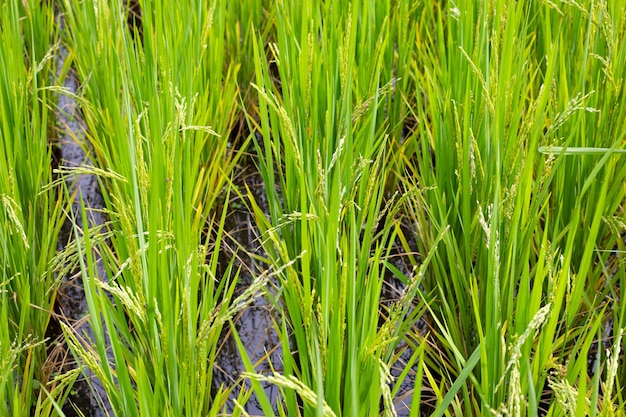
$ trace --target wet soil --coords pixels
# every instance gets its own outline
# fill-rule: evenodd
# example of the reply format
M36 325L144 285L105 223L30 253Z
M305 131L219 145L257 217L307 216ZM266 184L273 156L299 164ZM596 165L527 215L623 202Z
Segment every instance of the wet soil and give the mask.
M226 219L225 227L228 238L221 249L220 264L225 265L235 256L235 267L241 269L239 282L235 297L246 289L258 275L262 274L267 268L256 259L267 257L260 245L259 233L252 214L246 207L247 203L231 192L231 200L227 203L230 210ZM234 319L237 332L257 372L270 375L272 371L271 363L275 367L282 362L281 358L283 354L280 340L275 330L276 323L280 323L280 312L262 295L257 298ZM230 331L224 330L215 368L214 380L217 387L221 385L231 386L237 383L239 376L245 369L236 345ZM249 154L243 161L234 177L233 184L243 195L247 185L256 202L265 213L269 213L263 181L254 164L253 157ZM245 406L246 411L252 415L263 415L259 401L254 394ZM269 384L264 384L265 390L272 404L276 405L278 398L278 388ZM233 399L239 394L237 389L227 406L227 412L232 412L234 407ZM272 291L270 287L266 295L271 297ZM246 382L246 390L251 387ZM281 369L273 368L279 373Z
M93 328L88 320L89 314L80 269L70 269L61 277L61 284L57 296L54 316L47 335L53 340L48 350L61 357L60 364L61 370L78 367L82 368L82 377L77 380L70 396L63 409L67 417L83 415L97 417L113 414L102 384L88 367L74 360L62 340L59 322L63 322L75 330L85 345L92 345L94 340ZM63 67L68 56L68 50L61 44L58 51L56 73L57 81L69 94L59 94L57 98L56 119L57 123L56 152L57 160L53 163L64 170L93 166L91 155L93 150L86 139L86 129L78 103L70 96L78 92L79 82L73 69L61 80ZM105 224L104 203L96 175L81 174L65 174L64 180L72 198L72 204L59 236L57 250L61 253L72 246L84 227L99 229ZM94 251L93 258L96 264L97 278L107 282L107 277L102 260L98 253ZM87 215L87 225L82 225L81 200L84 205ZM57 15L57 23L63 31L64 25L62 16ZM75 222L79 227L73 227Z

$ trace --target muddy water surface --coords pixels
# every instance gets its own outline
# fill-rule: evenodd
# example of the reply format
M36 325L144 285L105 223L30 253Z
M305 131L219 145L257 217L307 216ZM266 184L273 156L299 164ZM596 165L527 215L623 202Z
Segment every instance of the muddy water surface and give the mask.
M60 166L63 170L93 165L89 154L92 150L85 136L86 129L85 124L81 116L79 106L70 94L77 94L79 83L74 71L70 70L62 81L62 86L69 94L58 94L56 117L59 135L58 142L60 149ZM89 314L80 271L76 269L63 278L56 305L58 317L78 332L85 344L92 345L94 340L94 332L87 318ZM74 386L73 392L63 410L67 416L78 416L77 408L86 416L98 417L113 414L101 383L89 368L83 366L83 378L79 379ZM68 190L75 196L71 208L70 218L81 219L81 198L84 203L87 213L90 228L98 228L103 226L106 220L102 211L104 204L96 175L79 175L67 175L65 179ZM82 229L72 227L72 221L67 219L59 236L58 251L64 251L75 239L75 231ZM57 77L61 77L63 67L68 56L68 50L61 43L57 58ZM106 271L98 253L94 253L99 279L107 281ZM57 20L60 27L64 28L63 20L60 16Z

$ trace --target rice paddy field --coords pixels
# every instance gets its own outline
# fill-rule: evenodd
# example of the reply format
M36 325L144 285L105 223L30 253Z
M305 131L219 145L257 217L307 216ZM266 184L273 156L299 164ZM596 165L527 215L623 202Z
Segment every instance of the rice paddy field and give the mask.
M520 416L626 416L626 367L624 351L626 264L626 4L620 0L438 1L380 0L176 0L1 0L0 15L0 416Z

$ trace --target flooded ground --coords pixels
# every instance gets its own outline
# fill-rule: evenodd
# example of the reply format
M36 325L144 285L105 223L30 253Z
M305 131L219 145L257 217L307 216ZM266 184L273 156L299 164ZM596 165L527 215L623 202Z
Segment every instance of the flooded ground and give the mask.
M94 166L89 154L93 151L86 139L86 129L79 106L72 96L78 92L80 84L73 70L71 69L60 83L67 93L58 95L56 116L57 122L59 167L64 170ZM71 210L60 234L57 249L61 253L71 246L80 228L75 228L70 218L81 219L81 198L84 203L90 228L101 228L106 220L103 213L104 203L96 175L74 174L64 176L67 188L73 196ZM58 293L55 307L57 320L63 322L76 330L85 344L93 344L94 332L87 318L89 313L84 291L80 270L70 270L64 277ZM81 413L95 417L112 415L112 411L101 383L89 369L83 366L83 377L76 382L72 393L63 410L68 417L77 416ZM68 54L66 48L61 44L58 51L56 76L60 79ZM104 281L108 281L102 260L98 253L94 253L97 269L98 278ZM58 342L50 348L62 351L68 349L61 342L58 322L53 324L52 331L59 332L52 338ZM65 366L82 366L70 359L72 355L66 354ZM64 24L61 16L56 21L63 30Z
M248 355L259 373L272 373L270 363L276 366L281 363L282 347L279 338L274 329L275 323L280 323L280 312L262 296L256 298L251 305L239 314L234 322L239 336L247 350ZM251 284L254 278L267 268L256 260L265 256L260 244L258 228L256 228L252 214L245 208L247 203L234 194L229 203L230 211L226 220L226 232L229 237L222 247L221 264L226 265L232 257L237 257L236 266L242 268L237 292L241 293ZM214 378L216 387L236 384L240 373L244 370L244 366L230 331L225 331L219 349ZM262 179L254 167L253 158L248 156L234 179L234 185L243 191L248 187L259 205L267 214L269 210L265 197L265 191ZM263 415L261 407L254 394L246 406L246 411L252 415ZM265 384L265 390L274 406L278 398L278 389L270 384ZM234 404L231 399L227 405L228 412L233 411Z

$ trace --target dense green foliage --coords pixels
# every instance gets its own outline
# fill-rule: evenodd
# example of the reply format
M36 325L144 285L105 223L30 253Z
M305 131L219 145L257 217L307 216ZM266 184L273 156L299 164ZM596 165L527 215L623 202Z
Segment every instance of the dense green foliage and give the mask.
M0 12L0 232L2 253L0 293L0 415L59 415L78 372L59 368L45 338L66 264L80 266L94 331L94 346L85 346L73 324L63 321L63 337L75 359L99 378L116 416L167 416L246 415L246 402L255 396L265 415L312 416L434 415L597 416L624 415L626 370L622 348L626 303L620 294L625 282L626 104L626 7L621 1L459 1L359 0L339 2L274 0L196 1L139 0L132 9L125 0L44 2L4 0ZM71 213L72 194L63 181L73 170L52 170L56 132L67 128L55 122L56 97L67 94L55 72L61 43L69 52L61 76L72 68L82 83L75 100L80 104L96 168L80 168L99 177L108 221L103 228L88 228L87 211ZM267 297L283 357L270 374L259 373L233 322L255 297ZM224 246L235 247L226 223L231 197L237 195L254 219L265 272L257 272L251 284L239 292L241 270L236 255L224 265ZM215 384L215 366L224 336L235 339L246 370L230 385ZM233 180L242 166L252 162L265 183L263 199ZM57 240L64 221L73 224L72 251L57 253ZM95 251L102 257L110 282L97 280ZM278 386L279 398L269 399L262 384ZM63 31L54 15L63 16Z
M44 339L58 287L53 268L58 236L62 222L62 212L67 203L57 197L57 190L43 187L52 182L51 153L48 143L49 128L54 124L52 91L47 87L54 75L54 22L51 8L31 2L3 2L0 13L0 163L0 416L31 416L31 406L43 415L52 412L52 399L61 399L67 392L68 385L53 378L51 364L46 361L47 355ZM71 384L77 373L67 374L65 381Z

